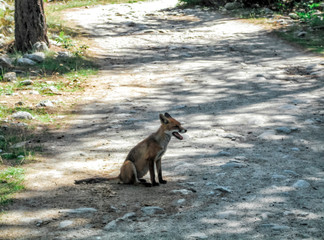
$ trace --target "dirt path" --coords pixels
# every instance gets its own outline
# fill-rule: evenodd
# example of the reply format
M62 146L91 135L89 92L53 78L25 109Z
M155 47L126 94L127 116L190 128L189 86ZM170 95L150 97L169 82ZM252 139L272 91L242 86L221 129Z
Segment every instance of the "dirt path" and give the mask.
M260 27L222 16L214 12L197 9L176 10L174 0L94 7L71 12L65 16L90 34L94 43L92 48L102 66L99 77L92 82L95 90L89 89L83 98L90 102L80 107L77 117L71 121L71 127L63 132L53 133L53 139L44 144L50 154L41 162L32 164L28 169L26 182L27 191L18 195L1 220L1 239L210 239L324 239L324 164L323 59L302 52L270 36ZM158 114L168 112L180 121L189 131L184 141L172 139L162 164L167 185L151 188L120 185L113 183L86 185L73 185L74 179L95 176L116 176L129 149L159 126Z

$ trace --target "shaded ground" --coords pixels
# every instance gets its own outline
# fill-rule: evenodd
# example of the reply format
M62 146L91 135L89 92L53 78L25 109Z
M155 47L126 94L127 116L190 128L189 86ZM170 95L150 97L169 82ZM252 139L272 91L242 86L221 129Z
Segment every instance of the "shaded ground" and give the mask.
M323 239L324 218L323 201L324 192L323 83L323 59L302 52L270 36L259 26L252 25L211 12L198 9L175 9L175 0L104 6L78 10L66 14L66 18L86 31L94 42L92 48L102 66L100 75L91 82L93 87L87 90L83 98L90 102L79 107L76 118L71 120L69 128L54 134L44 145L48 154L42 161L29 166L26 181L27 191L18 195L1 220L1 236L5 239L219 239ZM169 184L151 188L130 186L111 183L88 185L73 185L74 180L94 176L116 176L123 161L132 146L159 127L158 113L168 112L180 121L189 131L184 141L172 140L162 163L165 177ZM154 214L144 213L142 207L158 206L164 209ZM85 213L75 213L70 209L95 208ZM124 216L122 220L113 221Z

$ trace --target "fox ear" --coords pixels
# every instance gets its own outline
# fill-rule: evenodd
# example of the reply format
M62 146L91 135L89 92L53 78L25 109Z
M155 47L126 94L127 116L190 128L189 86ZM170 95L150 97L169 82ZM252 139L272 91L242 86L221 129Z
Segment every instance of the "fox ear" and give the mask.
M166 118L172 118L171 115L166 112L164 115Z
M164 124L168 124L169 122L167 118L162 114L159 115L161 123Z

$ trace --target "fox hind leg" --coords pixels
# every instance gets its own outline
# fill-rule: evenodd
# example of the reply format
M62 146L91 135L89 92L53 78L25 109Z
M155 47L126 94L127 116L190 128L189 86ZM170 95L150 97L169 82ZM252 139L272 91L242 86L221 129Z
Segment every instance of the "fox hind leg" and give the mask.
M122 166L120 170L120 179L123 183L128 184L136 184L136 185L140 183L140 181L137 176L137 171L135 166L134 163L128 160L126 160Z

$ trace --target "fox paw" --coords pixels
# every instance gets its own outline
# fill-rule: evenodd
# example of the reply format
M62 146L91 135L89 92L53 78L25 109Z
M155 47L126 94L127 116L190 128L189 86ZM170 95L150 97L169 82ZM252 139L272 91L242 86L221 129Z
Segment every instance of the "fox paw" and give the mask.
M153 184L149 183L145 182L147 183L142 183L147 187L159 186L159 183L155 182Z
M159 183L164 184L168 183L167 182L166 180L160 180Z

